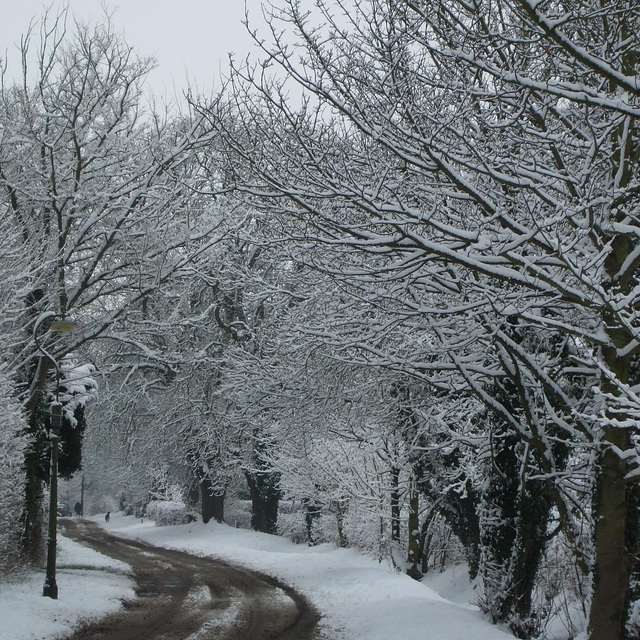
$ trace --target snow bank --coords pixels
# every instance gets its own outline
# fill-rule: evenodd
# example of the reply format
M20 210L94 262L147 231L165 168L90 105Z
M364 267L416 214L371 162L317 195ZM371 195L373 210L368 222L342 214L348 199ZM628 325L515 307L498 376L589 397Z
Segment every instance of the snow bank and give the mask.
M328 544L312 547L294 544L284 538L238 529L212 522L206 525L200 522L168 527L157 526L150 521L112 512L110 522L105 524L103 515L94 520L113 533L138 538L159 546L185 550L199 555L219 557L275 576L295 587L314 603L322 615L321 626L325 637L335 640L403 640L409 638L429 638L435 640L506 640L514 637L505 631L491 625L465 603L463 607L444 599L433 590L351 549L340 549ZM121 599L133 597L132 582L126 566L60 536L58 569L59 601L41 597L44 572L26 574L0 585L0 640L52 640L68 634L79 622L104 615L118 608Z
M134 597L133 581L129 576L129 565L111 559L59 535L58 540L57 571L58 600L41 596L45 575L44 571L33 571L14 576L9 580L0 584L0 640L47 640L66 636L81 623L101 617L118 609L121 605L121 599Z
M155 545L183 550L200 555L222 558L274 576L297 588L318 608L323 617L320 623L329 638L351 640L405 640L410 637L443 640L459 640L466 637L475 640L505 640L513 637L510 633L490 624L466 603L460 606L446 600L430 588L352 549L341 549L328 544L312 547L293 543L284 538L231 527L213 522L206 525L200 522L170 527L160 527L151 522L112 514L111 521L106 524L95 519L112 532L141 539Z

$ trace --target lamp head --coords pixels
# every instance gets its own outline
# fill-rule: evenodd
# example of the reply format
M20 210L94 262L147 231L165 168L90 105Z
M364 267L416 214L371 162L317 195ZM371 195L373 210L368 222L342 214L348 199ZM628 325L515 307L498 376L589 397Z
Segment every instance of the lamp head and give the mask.
M76 327L76 323L69 320L61 319L52 321L49 326L49 331L54 332L73 332Z

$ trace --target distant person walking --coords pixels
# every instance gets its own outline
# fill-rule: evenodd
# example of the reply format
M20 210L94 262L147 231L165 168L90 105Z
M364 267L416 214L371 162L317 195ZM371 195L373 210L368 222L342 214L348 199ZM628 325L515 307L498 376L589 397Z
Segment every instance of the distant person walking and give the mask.
M76 502L74 506L74 511L76 516L81 516L83 515L82 511L83 512L82 506L80 502Z
M110 518L110 512L107 512L105 516L105 521L108 522L109 522Z

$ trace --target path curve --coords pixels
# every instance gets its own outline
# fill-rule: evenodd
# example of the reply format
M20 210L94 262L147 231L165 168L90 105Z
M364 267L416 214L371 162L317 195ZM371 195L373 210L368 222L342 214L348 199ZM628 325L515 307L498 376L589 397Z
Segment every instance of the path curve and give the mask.
M317 625L319 615L306 599L292 588L269 576L216 559L198 557L183 552L156 547L140 541L116 537L90 521L82 519L60 519L60 525L65 535L106 555L130 564L136 584L136 599L125 601L122 609L114 614L81 628L66 640L319 640Z

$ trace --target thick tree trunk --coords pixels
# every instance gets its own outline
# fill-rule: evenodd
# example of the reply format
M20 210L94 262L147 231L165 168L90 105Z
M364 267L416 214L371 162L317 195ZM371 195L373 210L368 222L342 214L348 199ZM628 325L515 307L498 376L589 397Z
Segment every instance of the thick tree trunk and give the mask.
M224 506L225 494L218 491L214 488L210 479L205 477L201 482L201 506L203 522L206 524L212 519L218 522L224 522Z
M260 532L273 534L277 533L277 525L278 507L280 496L280 492L278 486L279 478L279 474L272 472L253 472L245 471L245 475L250 493L252 504L252 512L251 525L253 529Z
M44 518L44 482L48 472L43 465L44 453L48 440L45 436L44 426L45 416L43 396L47 377L51 364L48 358L39 357L35 370L28 399L25 408L29 423L30 445L27 449L25 457L26 482L25 489L25 498L22 516L23 530L22 534L21 551L24 561L28 563L40 563L44 557Z
M513 544L512 553L505 582L507 586L498 619L508 621L511 630L517 638L529 638L538 634L537 625L538 621L532 613L532 595L539 563L544 551L547 516L550 506L544 496L526 496L526 504L520 504L516 536Z
M625 477L627 470L626 464L611 448L607 448L601 453L599 461L600 471L593 503L593 518L595 525L595 562L593 570L593 595L588 628L590 640L619 640L623 638L626 598L630 573L630 558L626 548L626 533L628 504ZM628 446L628 433L623 429L605 429L605 442L617 445L623 452Z
M598 474L592 504L595 556L593 571L593 594L588 626L589 640L621 640L624 636L624 626L626 614L627 595L632 564L627 542L627 522L629 514L629 490L625 479L628 469L626 461L618 453L631 449L629 429L606 426L602 429L601 448L598 461ZM629 360L617 358L617 349L610 347L603 350L603 358L610 371L623 383L627 383ZM614 384L603 378L602 390L615 396L619 393ZM613 342L628 343L629 336L614 332L611 336ZM624 417L616 413L616 420Z
M625 479L628 469L627 461L621 458L620 453L632 449L629 428L617 428L618 421L624 423L626 416L620 411L610 412L606 414L613 422L602 427L599 456L597 463L598 472L592 504L595 556L593 570L593 593L588 628L588 640L620 640L624 637L627 597L632 565L632 560L627 537L630 506L630 492ZM621 326L613 312L605 311L602 321L611 344L602 348L602 357L606 368L614 379L610 379L606 372L600 380L603 393L614 398L621 394L617 384L628 384L631 359L629 346L634 343L634 337L626 328ZM611 293L618 295L629 292L629 282L619 282L617 275L632 250L630 238L624 235L617 235L611 242L611 250L605 261L605 268L610 279L607 287Z
M25 491L25 503L22 517L23 527L21 550L24 562L31 564L36 564L42 561L44 557L44 515L43 508L44 498L43 483L38 473L38 468L40 460L40 452L30 449L25 459L26 473L27 477Z

